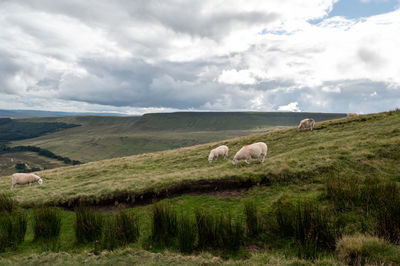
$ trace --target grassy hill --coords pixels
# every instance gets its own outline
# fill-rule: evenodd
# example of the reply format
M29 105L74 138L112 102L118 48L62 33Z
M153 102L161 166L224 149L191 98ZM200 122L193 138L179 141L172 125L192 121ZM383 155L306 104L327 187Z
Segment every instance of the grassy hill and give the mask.
M322 113L315 113L271 112L179 112L175 113L152 113L143 115L135 124L135 128L140 130L153 131L170 130L197 131L201 131L236 130L244 130L278 126L293 126L298 124L302 119L311 117L317 121L329 120L344 117L346 114Z
M367 115L355 118L329 121L316 124L315 131L298 133L295 128L291 128L253 135L220 142L179 149L141 155L94 162L79 166L62 168L50 170L39 173L46 181L46 185L27 190L22 194L16 193L17 199L27 204L38 203L59 203L82 197L97 199L107 198L120 193L129 193L136 194L151 190L156 190L181 183L199 180L210 180L226 178L260 180L265 177L271 180L311 179L324 177L328 173L333 172L347 176L377 176L397 181L400 177L399 165L392 162L398 159L400 143L399 130L396 125L400 122L400 112ZM244 145L262 140L267 143L269 152L267 161L263 164L254 162L250 165L232 166L230 161L236 151ZM208 165L207 158L210 149L222 144L228 145L230 149L230 160ZM8 184L2 182L0 188L7 188Z
M7 118L0 118L0 143L5 143L9 141L18 140L37 137L46 134L58 131L69 128L76 127L79 125L73 124L68 124L60 122L31 122L18 120Z
M297 125L299 120L305 117L313 117L318 121L336 118L344 116L343 114L293 113L194 113L147 114L141 117L112 117L90 116L43 118L30 119L21 121L38 122L61 122L71 124L78 124L82 126L32 139L14 142L13 145L32 145L47 149L57 154L85 162L172 149L210 142L267 131L280 126L290 126Z
M93 205L108 204L106 211L115 210L115 206L122 203L128 204L142 203L149 196L160 199L164 197L175 196L161 201L179 214L194 218L195 211L232 216L235 221L246 225L248 217L244 211L249 202L257 207L257 221L263 221L263 229L259 235L251 236L247 230L242 249L236 254L227 254L217 250L196 251L189 256L182 256L172 244L167 249L154 247L151 242L153 205L139 206L127 211L138 216L141 235L138 242L117 250L93 255L96 244L76 245L73 230L75 219L74 212L63 210L62 215L63 222L59 242L54 252L41 253L47 249L33 242L33 227L29 226L25 242L15 251L9 251L0 262L9 265L32 263L55 263L76 265L86 262L90 264L182 264L199 265L203 264L250 265L270 264L293 265L347 265L360 261L367 264L396 265L400 263L399 235L395 235L400 229L399 209L400 153L400 110L317 123L314 131L299 132L293 127L190 147L88 163L84 165L47 170L37 173L44 178L44 185L19 187L9 193L23 205L49 204L67 206L80 200ZM253 160L249 166L243 162L236 167L232 166L231 161L236 151L244 145L262 140L268 144L268 155L264 164ZM325 241L334 228L334 246L317 251L316 259L299 247L313 247L315 242L301 242L309 227L318 233L313 241ZM229 161L220 160L209 166L207 158L210 149L222 144L228 145L230 149ZM255 185L239 195L218 194L219 190L242 186ZM9 180L0 176L0 191L9 191ZM388 239L381 230L392 225ZM368 237L376 234L386 240ZM298 236L292 230L305 233ZM224 261L221 256L231 258Z

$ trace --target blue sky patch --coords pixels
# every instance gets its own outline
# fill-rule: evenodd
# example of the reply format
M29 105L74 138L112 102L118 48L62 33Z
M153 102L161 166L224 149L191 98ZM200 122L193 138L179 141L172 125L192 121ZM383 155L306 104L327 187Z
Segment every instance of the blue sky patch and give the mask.
M328 17L341 16L350 19L355 19L363 17L367 17L380 14L387 13L399 8L399 0L374 0L366 1L362 2L361 0L340 0L333 6L333 10L329 13Z

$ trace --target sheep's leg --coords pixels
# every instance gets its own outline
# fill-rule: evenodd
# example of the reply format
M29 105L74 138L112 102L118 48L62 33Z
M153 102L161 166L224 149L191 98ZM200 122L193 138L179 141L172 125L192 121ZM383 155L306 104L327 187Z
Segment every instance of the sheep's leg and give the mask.
M30 186L33 184L30 182L29 185Z
M267 154L263 154L263 156L261 161L263 164L266 156L266 155Z
M13 190L15 186L15 184L11 184L11 190Z

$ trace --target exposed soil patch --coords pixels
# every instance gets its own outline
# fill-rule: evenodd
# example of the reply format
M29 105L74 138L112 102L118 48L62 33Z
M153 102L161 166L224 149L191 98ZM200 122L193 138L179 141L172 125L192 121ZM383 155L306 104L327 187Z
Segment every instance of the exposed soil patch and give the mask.
M102 199L81 199L83 198L74 199L70 201L56 204L58 206L68 209L72 209L79 204L83 204L91 206L96 206L101 212L112 212L121 209L132 208L138 206L142 206L154 203L163 199L176 197L184 195L196 196L203 195L211 195L217 197L237 197L239 196L253 186L258 185L269 185L269 179L264 175L259 182L257 182L251 179L243 180L233 177L224 179L192 181L179 184L157 191L149 191L137 194L125 192Z

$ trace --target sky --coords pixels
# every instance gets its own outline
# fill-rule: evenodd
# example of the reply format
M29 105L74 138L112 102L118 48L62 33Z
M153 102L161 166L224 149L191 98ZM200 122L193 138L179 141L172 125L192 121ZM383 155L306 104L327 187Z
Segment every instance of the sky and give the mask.
M400 0L201 0L114 0L68 0L0 0L0 109L22 109L75 112L111 112L134 115L152 112L189 111L271 111L344 112L371 113L392 110L400 107Z

